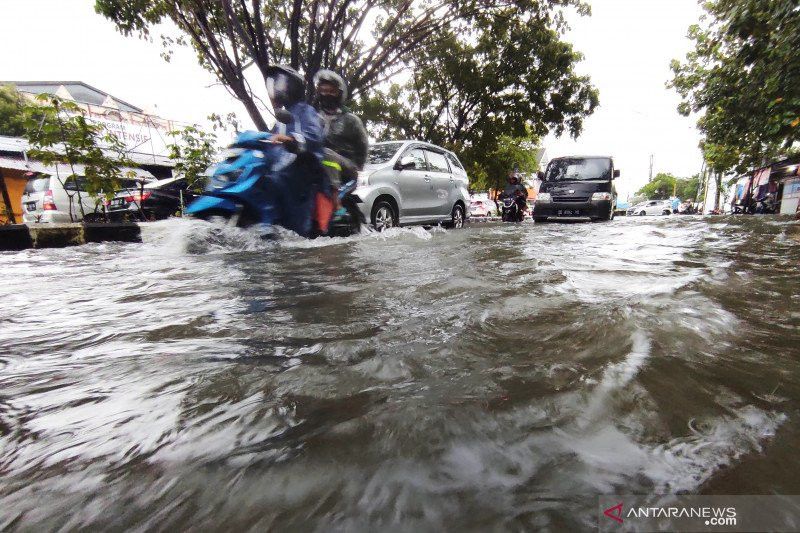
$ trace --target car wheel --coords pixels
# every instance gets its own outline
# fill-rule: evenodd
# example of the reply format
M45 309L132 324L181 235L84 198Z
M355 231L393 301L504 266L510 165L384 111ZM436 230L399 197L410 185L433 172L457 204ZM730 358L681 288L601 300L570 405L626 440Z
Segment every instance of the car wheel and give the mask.
M447 227L454 229L459 229L463 227L464 223L464 212L462 207L458 203L453 208L451 214L451 220Z
M371 216L371 221L374 228L380 232L391 228L397 225L397 217L391 204L386 201L379 201L373 208Z
M645 211L641 211L637 214L640 216L645 216L646 214L646 212Z

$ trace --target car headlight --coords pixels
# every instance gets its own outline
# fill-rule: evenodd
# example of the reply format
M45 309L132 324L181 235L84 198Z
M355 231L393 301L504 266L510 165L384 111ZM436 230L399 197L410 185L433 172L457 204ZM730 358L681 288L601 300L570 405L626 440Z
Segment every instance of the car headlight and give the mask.
M595 201L604 200L609 200L613 199L611 193L607 192L596 192L592 194L591 200Z
M357 186L365 186L369 185L369 178L372 173L372 172L363 171L359 171L358 173Z
M551 195L550 193L542 192L544 193L539 193L536 197L536 201L543 202L551 202L552 200Z

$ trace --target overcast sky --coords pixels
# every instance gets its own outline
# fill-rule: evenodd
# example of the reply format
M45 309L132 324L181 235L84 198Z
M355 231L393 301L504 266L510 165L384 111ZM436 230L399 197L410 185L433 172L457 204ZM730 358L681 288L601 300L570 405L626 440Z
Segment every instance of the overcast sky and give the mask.
M686 177L699 171L701 162L694 119L681 117L676 112L678 97L663 85L670 78L669 61L673 58L682 58L691 45L685 36L689 25L698 21L700 10L696 0L591 0L592 16L574 20L567 38L586 56L578 71L588 74L600 92L600 107L585 123L585 130L578 140L547 138L544 143L548 157L573 154L609 154L614 156L623 176L617 183L622 198L647 182L650 154L654 156L654 173L663 171ZM94 13L92 0L0 0L0 80L80 80L140 107L153 110L165 118L190 122L203 121L208 114L235 111L246 120L244 111L211 76L198 66L192 54L184 49L167 64L160 56L160 44L120 36L109 21Z

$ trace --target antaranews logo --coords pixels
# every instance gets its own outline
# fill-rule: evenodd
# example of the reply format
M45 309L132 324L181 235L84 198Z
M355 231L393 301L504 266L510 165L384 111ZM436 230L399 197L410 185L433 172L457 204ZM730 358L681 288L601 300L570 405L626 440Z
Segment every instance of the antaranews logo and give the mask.
M624 522L622 517L623 513L623 502L621 502L616 505L608 508L603 511L603 514L607 517L621 524Z

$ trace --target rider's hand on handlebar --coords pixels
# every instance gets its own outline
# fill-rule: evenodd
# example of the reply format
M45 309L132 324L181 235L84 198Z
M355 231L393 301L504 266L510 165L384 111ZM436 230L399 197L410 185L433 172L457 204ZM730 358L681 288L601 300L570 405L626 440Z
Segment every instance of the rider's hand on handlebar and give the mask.
M272 143L280 144L284 144L295 141L292 137L282 134L273 134L269 139Z
M287 151L294 152L298 149L298 144L297 140L293 137L288 135L282 134L273 134L270 138L270 142L277 144L282 144Z

